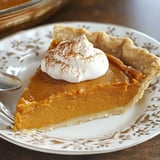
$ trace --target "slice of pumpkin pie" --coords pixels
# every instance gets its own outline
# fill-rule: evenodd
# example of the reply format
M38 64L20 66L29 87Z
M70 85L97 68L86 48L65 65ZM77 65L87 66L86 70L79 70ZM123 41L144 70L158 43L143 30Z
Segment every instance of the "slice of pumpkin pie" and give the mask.
M53 39L47 52L44 56L40 66L34 74L19 100L16 108L14 130L32 129L37 128L56 127L70 125L95 119L104 117L107 115L121 114L128 108L135 104L142 97L145 90L153 79L160 75L160 62L159 58L151 54L146 50L135 46L131 39L110 36L103 32L89 32L88 30L81 28L75 28L58 25L54 27Z

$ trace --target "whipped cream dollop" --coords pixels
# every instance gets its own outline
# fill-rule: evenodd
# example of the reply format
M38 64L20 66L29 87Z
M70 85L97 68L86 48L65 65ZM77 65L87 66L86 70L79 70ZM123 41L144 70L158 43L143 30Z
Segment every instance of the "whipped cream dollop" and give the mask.
M103 51L99 49L93 47L93 44L89 42L85 35L82 35L77 37L72 40L69 40L61 41L55 48L48 51L45 56L41 63L41 69L42 71L47 73L50 77L57 79L65 80L72 83L79 83L77 82L88 80L95 79L103 75L107 72L109 65L108 59Z

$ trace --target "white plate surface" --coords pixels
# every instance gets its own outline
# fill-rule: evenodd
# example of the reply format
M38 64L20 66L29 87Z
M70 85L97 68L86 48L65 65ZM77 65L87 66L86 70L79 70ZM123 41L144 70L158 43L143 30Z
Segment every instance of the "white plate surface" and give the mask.
M159 99L160 91L160 78L155 79L146 91L142 99L139 103L122 115L118 115L107 118L100 119L68 127L60 128L50 131L42 131L36 130L32 132L14 132L4 127L9 124L2 117L0 121L0 135L3 139L20 146L34 150L48 153L67 154L91 154L112 152L124 149L138 144L148 140L160 133L160 97ZM0 45L0 69L9 73L19 76L23 82L23 88L25 87L29 79L33 74L40 62L51 40L52 34L53 24L32 29L21 32L1 40ZM136 45L147 49L158 56L160 56L160 43L148 36L144 34L128 28L109 24L105 24L84 22L69 22L63 24L75 27L83 27L88 29L91 31L104 31L110 35L119 36L126 36L131 38ZM8 93L0 93L0 99L5 105L9 106L11 112L14 113L16 103L22 91L21 90Z

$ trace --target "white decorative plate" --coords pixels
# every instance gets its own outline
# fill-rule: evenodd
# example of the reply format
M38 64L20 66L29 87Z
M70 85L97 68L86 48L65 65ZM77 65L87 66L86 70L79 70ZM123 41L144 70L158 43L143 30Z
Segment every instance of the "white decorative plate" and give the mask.
M90 154L111 152L124 149L146 141L160 133L160 81L160 77L152 82L139 103L122 115L118 115L107 118L95 120L78 125L71 126L48 131L36 130L32 132L15 132L5 127L8 123L2 117L0 121L0 135L3 139L20 146L34 150L50 153L65 154ZM51 40L53 24L49 25L43 26L29 30L23 31L9 37L2 39L0 43L0 69L18 76L22 79L24 88L29 79L40 62ZM160 43L148 36L144 34L131 29L109 24L105 24L82 22L63 23L63 24L76 27L83 27L93 31L104 31L109 34L116 36L126 36L131 38L137 46L140 46L147 49L158 56L160 56ZM0 98L3 103L9 107L11 112L15 113L15 105L22 90L9 93L0 93Z

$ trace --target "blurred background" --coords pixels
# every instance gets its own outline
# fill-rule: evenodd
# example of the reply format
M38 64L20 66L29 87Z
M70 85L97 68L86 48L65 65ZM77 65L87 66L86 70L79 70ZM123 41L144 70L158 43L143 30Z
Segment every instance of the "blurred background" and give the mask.
M160 28L160 24L159 20L160 14L160 1L158 0L111 0L53 0L37 0L40 2L37 6L34 4L30 5L28 9L23 9L20 14L15 14L15 10L9 13L13 13L8 16L0 12L0 20L1 22L0 27L0 31L2 31L2 27L9 21L9 22L3 30L7 33L15 31L33 26L40 25L57 22L64 21L88 21L108 23L116 24L129 27L143 32L155 38L160 41L160 33L158 32ZM6 29L9 25L12 25L12 28ZM0 33L1 38L4 31ZM15 25L15 21L17 21L17 26ZM10 2L16 0L10 0ZM20 1L25 1L23 0L17 0ZM1 0L6 1L8 0ZM38 1L34 0L32 1Z

